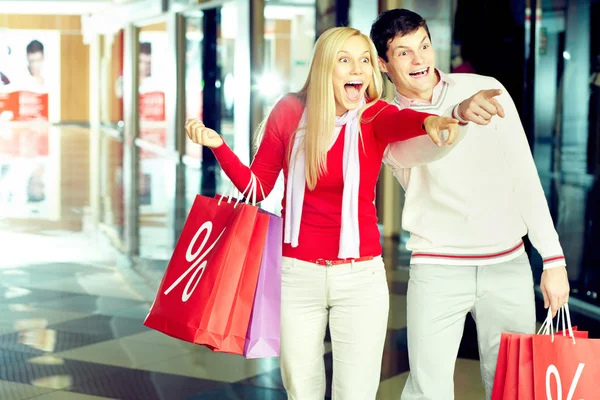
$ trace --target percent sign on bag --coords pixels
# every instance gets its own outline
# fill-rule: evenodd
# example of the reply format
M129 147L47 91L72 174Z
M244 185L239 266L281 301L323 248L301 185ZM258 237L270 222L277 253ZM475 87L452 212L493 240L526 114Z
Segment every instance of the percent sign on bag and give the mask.
M215 240L204 253L200 254L204 249L212 232L213 225L211 221L207 221L199 228L187 247L186 254L186 260L193 263L178 279L174 281L172 285L163 292L167 296L173 289L177 287L182 280L186 278L189 273L194 270L193 274L189 279L182 293L182 301L185 302L189 299L198 285L204 273L207 264L206 257L218 242L226 229L225 227ZM202 243L194 253L193 249L200 236L204 231L205 233ZM194 283L193 287L189 288L193 281Z
M560 374L557 367L552 364L546 369L546 392L547 400L554 400L552 396L551 385L551 378L554 377L556 381L557 400L562 400L562 384ZM574 377L570 386L569 391L565 400L573 400L574 393L576 389L578 382L582 375L585 364L583 363L579 363ZM579 400L584 400L582 399L576 399Z

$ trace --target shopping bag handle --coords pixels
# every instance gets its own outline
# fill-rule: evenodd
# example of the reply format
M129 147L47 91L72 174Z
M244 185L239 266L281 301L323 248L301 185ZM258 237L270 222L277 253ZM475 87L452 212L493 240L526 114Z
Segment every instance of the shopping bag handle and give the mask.
M243 202L248 205L252 198L252 205L256 207L257 199L257 187L259 187L261 192L262 198L264 200L265 196L262 184L258 178L251 171L251 177L250 181L244 191L240 193L232 182L231 186L230 184L229 195L221 196L219 200L218 205L220 205L223 197L227 197L227 203L231 203L233 194L237 191L239 195L237 200L234 205L234 208L240 202L242 198L247 199Z
M240 202L242 198L246 199L243 203L248 204L251 197L252 197L252 205L255 206L256 204L256 183L258 180L252 172L250 181L246 187L243 192L240 192L233 183L229 186L229 190L225 194L225 196L221 196L219 200L218 205L220 205L224 197L227 197L227 203L229 204L233 201L233 196L237 191L238 195L234 207ZM261 192L262 190L262 184L261 186Z
M575 345L576 342L575 337L573 332L568 303L567 303L559 309L557 315L558 313L557 326L556 330L558 333L559 326L561 319L562 314L563 326L563 336L565 336L565 330L569 332L569 336L572 340ZM545 320L537 333L540 334L547 335L549 332L552 337L552 343L554 340L554 331L552 309L553 308L549 307L547 316ZM566 330L565 328L565 321L566 322Z
M235 193L237 192L238 194L238 203L239 201L239 197L243 195L241 193L233 183L230 183L229 188L229 190L225 192L224 196L220 196L218 203L219 207L224 197L228 198L227 199L227 203L230 204L232 200ZM252 182L252 178L251 180L243 192L246 193L251 186ZM237 201L236 204L234 205L237 205Z

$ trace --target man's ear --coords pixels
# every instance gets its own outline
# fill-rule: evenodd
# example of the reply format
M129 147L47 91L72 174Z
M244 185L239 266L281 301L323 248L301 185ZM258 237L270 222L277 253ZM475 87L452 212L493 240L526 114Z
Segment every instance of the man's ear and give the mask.
M387 64L385 60L381 57L378 57L378 62L379 68L381 72L388 73Z

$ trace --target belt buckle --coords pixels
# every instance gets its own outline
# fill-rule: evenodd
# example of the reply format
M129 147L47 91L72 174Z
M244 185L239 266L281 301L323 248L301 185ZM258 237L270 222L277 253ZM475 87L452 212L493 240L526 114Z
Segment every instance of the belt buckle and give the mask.
M317 265L323 265L324 262L324 266L329 267L330 267L334 264L333 263L331 260L327 260L320 258L316 260Z

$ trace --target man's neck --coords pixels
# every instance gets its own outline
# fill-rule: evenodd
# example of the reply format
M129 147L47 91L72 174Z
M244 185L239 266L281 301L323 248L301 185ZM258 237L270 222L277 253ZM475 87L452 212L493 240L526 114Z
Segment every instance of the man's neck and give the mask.
M431 103L433 99L434 89L439 83L441 79L439 73L436 68L435 73L436 75L435 82L432 88L427 91L419 93L420 92L404 91L403 88L396 86L396 91L401 95L410 100L417 100Z
M413 100L417 100L427 102L431 102L433 97L433 89L426 92L418 93L419 92L404 91L397 87L396 88L397 90L400 95L412 101Z

